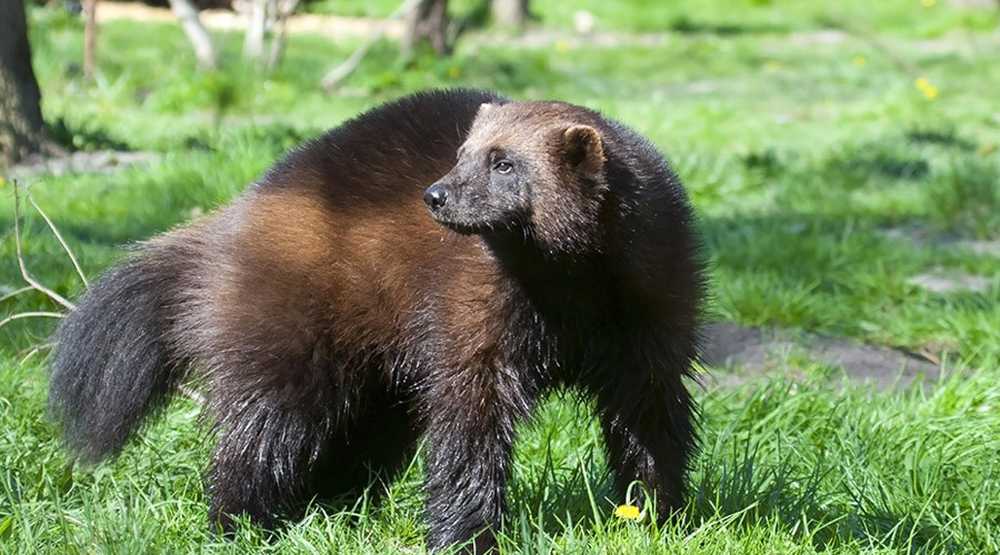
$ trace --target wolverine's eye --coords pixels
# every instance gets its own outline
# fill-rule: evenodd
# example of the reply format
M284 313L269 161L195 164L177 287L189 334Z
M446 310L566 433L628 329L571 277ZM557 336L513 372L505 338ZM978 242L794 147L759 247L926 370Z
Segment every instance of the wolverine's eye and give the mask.
M507 174L511 172L513 168L513 164L507 160L501 160L494 163L493 170L501 174Z

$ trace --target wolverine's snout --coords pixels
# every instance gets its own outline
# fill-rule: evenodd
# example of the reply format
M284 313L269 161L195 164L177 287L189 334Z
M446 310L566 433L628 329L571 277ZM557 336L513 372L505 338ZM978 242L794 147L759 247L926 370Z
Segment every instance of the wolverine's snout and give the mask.
M448 196L445 186L440 183L435 183L426 189L424 196L424 201L432 211L436 211L446 204Z

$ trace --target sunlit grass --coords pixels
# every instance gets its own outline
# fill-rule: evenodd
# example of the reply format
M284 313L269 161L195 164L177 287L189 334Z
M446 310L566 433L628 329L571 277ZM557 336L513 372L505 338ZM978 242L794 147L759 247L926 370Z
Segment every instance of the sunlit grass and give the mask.
M379 102L420 88L463 85L493 88L517 98L559 98L595 107L639 129L667 153L695 199L712 267L712 316L752 325L788 327L945 355L943 381L888 393L841 381L839 371L788 358L767 375L734 389L697 391L703 407L701 453L693 466L690 506L664 528L613 516L625 499L611 499L598 428L585 405L557 395L521 433L502 546L505 553L988 553L1000 551L1000 477L995 460L1000 448L1000 259L959 247L961 240L1000 240L1000 129L995 100L981 91L1000 88L1000 68L987 44L997 16L986 10L961 10L945 2L839 2L837 17L878 29L880 42L920 73L904 72L885 52L850 34L825 43L809 33L828 27L830 13L817 2L713 1L693 7L691 2L650 2L645 9L608 10L613 3L535 3L543 24L565 29L573 9L593 10L603 31L673 30L662 45L545 44L529 47L467 41L447 60L420 55L408 69L399 64L394 44L379 44L338 94L324 97L317 84L324 69L348 56L355 44L295 36L284 67L262 78L239 64L240 35L218 34L227 66L219 73L197 74L182 34L174 26L116 22L102 28L98 80L88 84L79 77L80 24L53 10L34 10L32 37L46 116L61 140L82 149L152 150L157 161L108 173L23 178L23 182L62 229L89 276L96 276L121 254L121 245L148 238L227 202L293 145ZM273 538L248 525L230 542L209 534L201 477L210 449L192 402L180 400L116 461L93 468L70 467L44 411L46 379L41 355L20 363L32 345L45 342L51 322L21 322L0 331L0 552L112 553L330 553L420 552L423 548L419 457L378 506L361 499L344 507L317 507ZM26 255L32 272L63 295L75 295L82 287L39 217L26 219ZM994 284L986 292L943 295L924 292L907 281L916 274L941 269L988 277ZM11 233L11 186L3 185L0 199L0 293L20 285ZM0 313L55 307L29 293L0 305ZM354 15L378 15L396 2L348 5Z

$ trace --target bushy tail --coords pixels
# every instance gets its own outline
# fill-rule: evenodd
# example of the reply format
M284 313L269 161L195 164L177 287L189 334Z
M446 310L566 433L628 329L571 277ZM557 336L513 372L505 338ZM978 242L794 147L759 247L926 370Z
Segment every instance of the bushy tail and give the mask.
M95 462L117 453L149 413L165 405L169 394L181 378L185 366L180 359L169 352L165 334L172 298L181 277L176 254L148 247L110 270L85 294L57 331L57 342L51 374L49 408L62 426L66 444L84 461Z

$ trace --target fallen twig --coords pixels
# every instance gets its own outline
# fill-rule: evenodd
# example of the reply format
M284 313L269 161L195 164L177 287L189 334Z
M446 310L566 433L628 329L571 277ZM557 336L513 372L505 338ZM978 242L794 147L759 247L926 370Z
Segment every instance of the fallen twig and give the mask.
M14 208L14 233L16 253L21 276L28 285L12 291L0 296L0 303L28 291L39 291L70 311L75 310L75 305L39 282L29 273L24 259L20 229L20 221L22 216L20 202L20 189L16 179L13 183L15 199ZM54 223L31 196L29 191L25 193L30 204L42 217L72 263L77 275L87 289L89 284L73 252ZM61 319L66 317L66 312L42 311L26 311L10 315L0 321L0 328L16 320L32 318L48 318ZM202 406L205 402L205 398L201 393L185 385L180 385L177 391ZM54 347L56 343L50 342L33 347L21 360L21 364L26 362L40 351Z
M14 290L1 296L0 297L0 302L7 300L16 296L22 293L36 290L30 286L26 286L21 288Z
M26 196L29 202L32 206L42 217L66 253L74 267L77 274L83 283L85 287L89 288L89 283L80 266L76 258L56 227L47 215L35 201L31 195L30 191L26 191Z
M350 55L345 61L329 70L321 80L321 86L325 93L331 93L342 82L356 70L367 53L385 34L385 26L382 26ZM397 9L388 16L386 20L398 19L416 8L420 0L405 0Z
M58 312L36 311L29 311L27 312L20 312L7 317L0 321L0 328L13 321L25 318L39 317L56 318L64 318L66 314Z
M36 354L46 349L50 349L56 345L56 342L43 343L45 344L38 345L28 351L26 355L19 360L19 365L23 365L31 358Z
M269 53L266 65L267 69L273 71L279 64L284 54L284 51L287 40L287 23L288 19L295 11L300 0L287 0L284 2L276 2L273 26L276 31L273 32Z
M54 301L63 306L69 310L73 310L75 305L57 293L41 284L31 276L27 269L23 256L20 229L20 220L21 216L19 186L17 180L13 180L14 195L15 201L14 228L16 255L21 275L27 284L36 290L46 295Z

